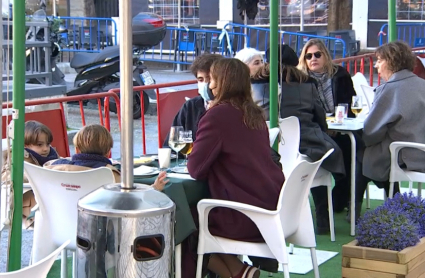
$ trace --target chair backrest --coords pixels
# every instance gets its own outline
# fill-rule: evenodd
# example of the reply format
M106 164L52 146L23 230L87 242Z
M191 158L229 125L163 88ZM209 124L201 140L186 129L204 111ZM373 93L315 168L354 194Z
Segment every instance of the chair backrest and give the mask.
M291 172L287 177L280 193L277 209L279 212L282 223L286 223L283 228L285 235L291 235L297 230L300 222L300 217L301 211L308 199L309 192L314 178L321 164L335 149L331 149L319 160L315 162L309 162L305 160L298 161L298 162ZM288 219L292 219L289 222Z
M277 127L269 129L269 136L270 144L271 148L273 146L276 139L279 133L279 129L280 128Z
M65 249L70 242L70 240L68 240L55 250L49 255L43 259L34 264L23 269L11 272L5 273L0 273L0 277L15 278L25 278L30 277L43 278L47 277L47 275L56 259L63 249Z
M366 78L361 72L357 72L352 78L353 86L357 95L361 95L362 94L362 90L360 86L363 85L369 85L369 84Z
M159 116L158 119L159 120L158 124L159 130L158 134L159 146L163 146L162 145L169 131L174 118L186 100L185 98L187 97L191 98L199 95L197 89L191 89L189 90L184 90L172 92L162 93L159 94L158 105L159 108L157 112Z
M25 162L24 163L24 169L35 195L42 218L42 223L38 223L38 219L34 220L37 222L35 229L40 225L44 228L48 227L49 236L54 243L58 245L69 239L70 239L69 249L75 249L78 210L77 205L79 199L91 192L106 184L115 183L114 177L111 169L105 167L79 172L70 172L53 170L44 168Z
M389 181L391 182L406 181L421 182L425 182L425 173L419 172L409 172L415 175L408 174L399 166L398 159L400 150L404 148L416 149L418 153L419 151L425 152L425 144L399 141L394 141L396 142L391 143L389 147L391 155L391 161Z
M363 84L360 86L362 90L368 104L369 108L371 108L373 104L375 96L374 87L372 87L368 85L363 85Z
M299 156L300 134L300 128L299 121L297 117L292 116L284 119L279 119L280 138L278 151L281 157L280 163L281 162L284 174L287 178L295 166Z

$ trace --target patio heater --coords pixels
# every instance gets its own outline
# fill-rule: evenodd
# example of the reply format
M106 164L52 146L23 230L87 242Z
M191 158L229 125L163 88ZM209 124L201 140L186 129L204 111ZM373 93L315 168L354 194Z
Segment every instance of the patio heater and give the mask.
M120 0L119 4L120 36L120 52L121 62L120 66L121 76L121 144L122 180L121 184L112 184L106 185L83 197L78 204L78 212L76 276L80 278L97 278L172 277L172 259L174 248L174 225L175 205L166 195L155 190L150 186L141 184L134 184L133 173L133 110L132 47L132 34L131 1Z

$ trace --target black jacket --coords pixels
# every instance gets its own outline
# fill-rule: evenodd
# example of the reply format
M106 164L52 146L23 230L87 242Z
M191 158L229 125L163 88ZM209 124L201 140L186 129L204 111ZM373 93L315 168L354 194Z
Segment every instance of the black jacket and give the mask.
M355 117L351 110L352 96L356 95L353 85L352 79L350 73L344 68L338 65L338 69L332 80L332 90L334 98L334 103L336 107L340 103L348 103L348 117Z
M199 120L206 110L204 101L201 96L197 96L185 102L175 117L172 123L172 126L183 126L183 130L192 130L192 138L194 142L196 138L196 133L198 128L198 124ZM169 134L168 133L162 147L168 147Z
M285 82L281 85L282 91L280 102L280 116L284 118L292 116L296 116L300 123L300 144L299 151L315 161L320 159L329 149L334 148L334 152L322 163L322 167L334 174L336 180L345 177L345 172L342 151L333 139L326 133L327 127L325 112L319 99L315 81L311 78L304 83L300 83L295 80L289 84Z

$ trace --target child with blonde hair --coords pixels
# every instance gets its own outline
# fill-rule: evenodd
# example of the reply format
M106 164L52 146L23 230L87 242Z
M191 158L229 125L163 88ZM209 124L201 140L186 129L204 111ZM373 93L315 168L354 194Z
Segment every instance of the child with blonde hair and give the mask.
M47 168L62 171L82 171L95 168L103 167L107 167L112 170L117 183L121 182L120 171L112 165L112 163L109 159L113 145L113 139L109 131L101 125L95 124L92 125L88 125L82 128L75 136L73 140L76 153L69 159L58 159L44 166ZM161 192L168 180L165 180L166 176L166 172L161 172L153 185L153 187Z
M25 123L24 136L24 161L35 165L42 166L48 161L57 159L60 157L55 150L50 145L53 140L53 136L51 130L45 125L36 121L28 121ZM33 222L33 219L27 219L31 212L31 210L36 204L33 191L31 190L24 193L23 198L23 215L25 228L31 226ZM9 184L11 179L10 174L10 166L8 156L10 153L4 151L3 156L5 162L2 171L2 181ZM28 183L28 180L24 173L23 183Z

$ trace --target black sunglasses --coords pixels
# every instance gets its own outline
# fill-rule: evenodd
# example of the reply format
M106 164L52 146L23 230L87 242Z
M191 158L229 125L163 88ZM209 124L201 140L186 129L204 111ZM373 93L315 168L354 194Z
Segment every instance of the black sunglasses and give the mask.
M318 60L322 55L323 54L319 51L314 53L309 53L305 54L305 57L307 60L311 60L313 56L314 55Z

